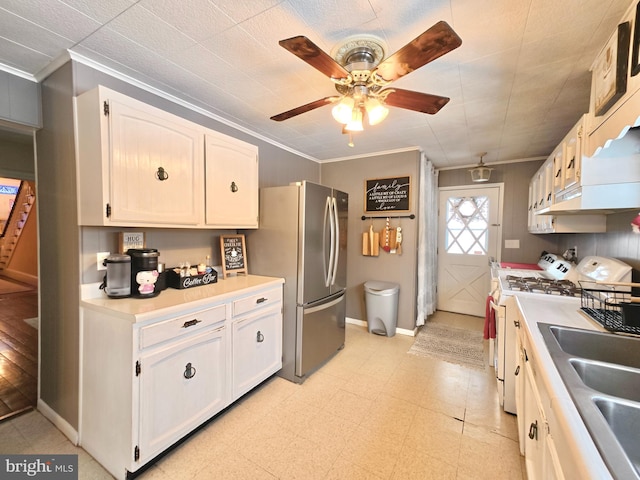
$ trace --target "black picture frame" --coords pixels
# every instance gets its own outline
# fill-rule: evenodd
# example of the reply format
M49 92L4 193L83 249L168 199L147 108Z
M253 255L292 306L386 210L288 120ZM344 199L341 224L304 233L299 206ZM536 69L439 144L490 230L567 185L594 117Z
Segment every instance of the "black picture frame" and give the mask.
M593 70L594 109L596 117L606 113L626 91L630 40L630 22L624 22L618 26L616 31L611 37L597 58Z
M364 209L365 213L383 213L391 211L409 211L411 207L411 175L407 175L397 177L369 179L365 180Z
M631 72L631 76L634 76L640 73L640 1L636 7L636 11L634 21L634 25L633 29L634 31L633 38L632 51Z

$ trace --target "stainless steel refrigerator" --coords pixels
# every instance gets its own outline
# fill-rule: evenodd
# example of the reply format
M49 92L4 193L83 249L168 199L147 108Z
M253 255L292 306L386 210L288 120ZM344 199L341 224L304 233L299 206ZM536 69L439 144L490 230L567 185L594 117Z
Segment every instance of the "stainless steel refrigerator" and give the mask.
M260 189L260 218L259 229L245 232L249 272L253 274L283 277L285 281L284 290L283 366L279 375L293 382L302 383L307 376L328 360L344 346L345 337L346 291L346 262L348 195L332 188L305 181L285 186Z

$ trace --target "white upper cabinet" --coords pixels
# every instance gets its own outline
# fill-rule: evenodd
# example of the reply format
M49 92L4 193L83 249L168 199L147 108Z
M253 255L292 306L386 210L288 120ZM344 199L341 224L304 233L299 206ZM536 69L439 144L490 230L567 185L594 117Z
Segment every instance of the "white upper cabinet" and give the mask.
M204 200L204 150L203 129L188 121L102 87L99 87L77 97L77 127L79 188L79 223L83 225L192 227L202 223Z
M258 147L217 132L208 131L206 135L205 160L206 180L206 224L211 227L222 228L258 228Z
M106 88L101 86L76 97L76 115L79 224L97 226L236 229L237 228L258 228L258 147L214 131Z

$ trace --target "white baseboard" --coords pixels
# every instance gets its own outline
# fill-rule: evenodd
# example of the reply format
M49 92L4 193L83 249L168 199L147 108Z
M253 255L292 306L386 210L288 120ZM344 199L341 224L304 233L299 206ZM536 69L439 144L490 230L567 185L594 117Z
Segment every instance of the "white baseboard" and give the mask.
M76 446L78 445L79 437L77 430L75 429L65 420L45 403L42 399L38 399L37 409L42 415L50 421Z
M23 283L36 287L38 286L38 277L34 275L24 273L16 270L7 269L2 270L2 275L4 276Z
M417 333L417 327L412 330L399 328L396 328L396 334L411 336L414 337ZM352 318L346 316L346 323L361 326L366 328L368 325L366 321Z

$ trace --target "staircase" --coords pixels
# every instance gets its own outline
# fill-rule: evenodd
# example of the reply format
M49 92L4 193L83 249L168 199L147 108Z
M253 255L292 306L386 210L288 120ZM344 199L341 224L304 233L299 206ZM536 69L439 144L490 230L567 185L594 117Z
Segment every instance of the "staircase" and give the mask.
M0 238L0 271L6 268L10 262L27 219L35 201L35 195L33 190L28 182L22 181L11 213L8 218L6 226Z

